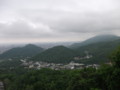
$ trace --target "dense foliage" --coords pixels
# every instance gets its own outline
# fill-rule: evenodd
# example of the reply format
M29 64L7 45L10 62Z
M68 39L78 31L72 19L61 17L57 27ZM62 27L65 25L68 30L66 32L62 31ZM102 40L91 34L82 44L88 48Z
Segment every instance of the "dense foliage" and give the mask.
M19 60L4 60L0 62L0 69L4 70L5 69L13 69L21 66L22 62Z
M79 51L77 52L81 55L84 55L84 52L86 51L90 52L88 53L91 54L93 57L89 59L83 60L80 62L85 63L100 63L98 64L102 63L109 62L109 59L108 58L111 53L114 49L120 45L120 39L117 40L105 42L102 42L91 44L84 46L80 47L74 50Z
M81 46L85 46L91 44L97 43L104 42L112 41L120 39L120 37L113 35L99 35L94 37L93 37L84 41L79 43L75 43L70 46L72 48L77 48Z
M19 62L19 60L14 61L1 61L0 70L0 82L3 82L5 87L5 90L119 90L120 86L120 48L118 48L111 54L109 60L110 60L112 64L104 64L100 66L101 67L97 69L93 68L88 68L72 70L56 70L46 69L44 68L39 70L33 69L26 69L22 67L18 66L22 63ZM70 56L72 56L71 58L77 54L75 51L69 49L62 46L58 46L60 47L55 47L51 49L48 49L47 52L43 52L43 57L46 53L48 57L53 55L56 60L58 60L60 62L66 58L65 60L68 58L70 61ZM107 54L108 53L103 51L106 50L110 52L111 52L112 49L120 43L117 40L116 43L110 42L99 43L97 48L92 44L90 47L89 46L85 46L87 50L91 50L92 54L95 53L99 52L99 54L102 50L102 52ZM59 59L62 55L63 57L64 56L64 54L69 54L63 58ZM101 57L100 57L97 59L101 58L102 60L103 56L101 52ZM84 47L80 49L84 51ZM42 56L38 58L39 59L41 59ZM10 67L15 67L13 68L8 68ZM77 49L78 51L79 53L79 49ZM93 49L90 48L91 46ZM98 48L101 48L101 50L99 49ZM54 62L56 61L51 61Z
M42 53L39 54L32 58L31 60L36 61L52 62L55 63L67 63L74 60L74 57L79 57L81 58L86 56L85 51L88 51L91 56L92 54L92 58L87 59L89 58L81 59L74 62L78 62L88 64L98 63L99 64L109 62L109 59L107 58L112 51L117 47L120 45L120 41L119 37L112 35L104 35L100 36L97 36L89 39L80 43L72 45L76 47L70 49L69 47L69 49L65 47L61 46L54 47L47 50Z
M68 63L73 60L74 57L79 55L76 53L78 52L74 52L76 51L70 49L63 46L58 46L51 48L37 55L30 59L33 61L40 61L54 63Z
M0 71L0 80L4 82L6 89L7 90L119 90L120 86L119 84L120 82L120 48L118 48L111 56L110 58L113 64L112 65L108 65L106 64L102 65L99 69L92 68L88 68L73 70L53 70L49 69L33 70L29 70L21 68L17 68L13 70L7 70L9 71L1 70Z
M16 60L17 59L25 59L27 57L32 57L32 58L28 60L35 61L40 61L52 63L68 63L72 61L77 62L83 63L86 64L90 64L97 63L99 64L109 62L109 59L107 58L111 51L112 51L117 47L120 45L120 41L119 37L112 35L104 35L102 36L98 36L94 37L82 42L77 44L77 47L75 44L75 48L69 48L62 46L57 46L52 48L46 49L48 50L43 51L43 49L34 45L32 45L30 44L24 47L18 48L14 48L0 55L0 60L4 59L5 60L11 58ZM89 52L90 55L92 55L92 58L83 58L86 56L85 51ZM81 58L78 60L74 60L75 57Z
M97 70L92 68L88 68L80 70L62 70L58 71L47 69L36 70L32 70L23 74L18 72L22 72L21 71L17 72L15 72L19 74L12 73L14 74L1 74L0 76L1 80L3 80L5 84L6 88L6 90L118 90L118 88L120 88L119 84L120 82L120 69L111 67L111 66L106 65Z
M7 51L0 55L0 59L4 59L15 58L22 58L31 57L43 51L43 49L34 45L30 44L29 44L24 47L20 47L11 49Z

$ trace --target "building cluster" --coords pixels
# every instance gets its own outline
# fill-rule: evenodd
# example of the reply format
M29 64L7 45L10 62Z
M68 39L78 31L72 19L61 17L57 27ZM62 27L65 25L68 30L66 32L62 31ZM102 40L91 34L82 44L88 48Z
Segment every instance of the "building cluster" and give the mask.
M54 70L58 70L67 69L81 69L91 67L98 69L97 68L100 66L96 64L89 65L86 65L82 63L77 63L73 62L73 61L67 64L62 64L58 63L60 64L52 63L43 62L39 61L41 62L36 61L38 62L29 61L29 62L25 60L21 60L22 64L22 66L24 66L26 68L32 69L33 68L37 69L46 68L50 68Z
M88 56L80 57L74 57L74 60L80 60L89 59L93 57L92 55L86 55Z
M80 60L89 59L93 57L94 56L88 53L90 52L86 51L85 52L86 55L82 57L78 56L79 57L74 57L74 60Z

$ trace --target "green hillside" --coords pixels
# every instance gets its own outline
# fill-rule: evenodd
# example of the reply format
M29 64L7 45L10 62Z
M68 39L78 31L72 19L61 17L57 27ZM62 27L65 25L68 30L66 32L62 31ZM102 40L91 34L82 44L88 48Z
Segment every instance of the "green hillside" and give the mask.
M53 63L67 63L73 60L73 56L74 57L78 54L76 52L70 49L63 46L57 46L52 48L51 48L39 54L32 58L31 59L31 60L36 61L41 61Z
M89 44L83 45L83 44L74 48L72 48L72 50L69 48L68 48L61 46L54 47L47 50L37 55L30 60L37 61L41 61L55 63L70 63L68 62L73 61L87 64L100 63L98 64L102 63L109 62L108 58L111 53L116 47L120 46L120 41L119 37L112 35L103 36L105 35L101 36L97 36L93 38L91 38L85 41L86 43L90 43ZM92 56L91 58L84 58L87 56L85 52L86 52L87 50L88 54ZM74 58L76 57L80 59L75 60Z
M1 69L0 67L0 82L2 83L1 86L3 85L5 86L5 90L119 90L120 86L119 84L120 82L120 48L118 48L112 53L111 57L112 65L105 64L100 66L98 69L90 67L85 68L81 69L63 70L55 70L44 68L39 70L37 69L28 69L20 67L19 67L12 69Z
M88 51L89 53L89 55L90 53L93 57L89 59L83 60L80 62L89 63L103 63L109 61L108 58L111 53L116 47L120 46L120 39L118 40L103 42L102 42L86 45L87 46L82 46L76 49L75 50L79 52L80 55L84 56L85 53L83 52Z
M100 42L104 42L113 41L119 39L120 39L120 37L113 35L100 35L93 37L82 42L78 43L75 43L69 47L72 48L78 48L78 47L87 45Z
M13 58L20 58L31 57L43 51L43 48L41 48L31 44L26 45L25 47L21 47L13 48L7 51L0 55L0 59L4 59Z

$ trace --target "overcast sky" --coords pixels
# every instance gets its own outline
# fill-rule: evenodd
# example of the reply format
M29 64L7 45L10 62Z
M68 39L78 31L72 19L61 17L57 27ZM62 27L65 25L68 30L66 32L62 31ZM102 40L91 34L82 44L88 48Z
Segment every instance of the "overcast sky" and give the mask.
M81 41L93 36L100 34L105 34L110 33L120 35L120 0L0 0L0 42L2 43L6 43L27 42L48 42L69 41Z

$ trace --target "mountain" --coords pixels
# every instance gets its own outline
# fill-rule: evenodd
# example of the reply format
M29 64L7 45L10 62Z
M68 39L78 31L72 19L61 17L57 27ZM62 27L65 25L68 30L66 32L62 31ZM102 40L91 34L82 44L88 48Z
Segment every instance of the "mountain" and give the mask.
M21 47L13 48L7 51L0 55L0 59L4 59L13 58L22 58L31 57L43 51L43 48L41 48L31 44L29 44L23 47Z
M92 54L92 58L88 59L85 59L80 62L85 63L103 63L111 61L108 59L111 54L116 48L120 46L120 39L117 40L115 40L103 42L99 42L87 45L79 47L74 49L75 50L82 56L85 56L85 51L87 51L91 56Z
M101 42L107 42L105 41L109 42L107 41L113 41L119 39L120 39L120 37L113 35L100 35L93 37L82 42L78 43L75 43L69 47L72 48L76 48L90 44Z
M30 59L30 60L35 61L40 61L54 63L67 63L73 60L73 59L77 54L75 51L63 46L58 46L48 49L45 51L37 55Z
M77 45L75 44L73 45L76 45L74 48L67 48L63 46L58 46L48 49L45 51L37 55L30 59L33 61L41 61L55 63L67 63L71 61L73 61L87 64L98 63L100 64L101 63L109 62L109 59L108 58L111 53L114 49L120 45L120 40L118 36L112 35L98 35L100 36L96 36L85 41L78 44ZM91 58L87 58L87 55L88 53L90 57ZM75 57L77 58L75 61ZM86 53L87 51L87 54Z

